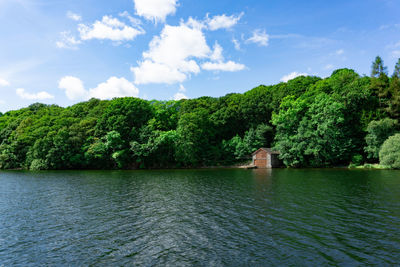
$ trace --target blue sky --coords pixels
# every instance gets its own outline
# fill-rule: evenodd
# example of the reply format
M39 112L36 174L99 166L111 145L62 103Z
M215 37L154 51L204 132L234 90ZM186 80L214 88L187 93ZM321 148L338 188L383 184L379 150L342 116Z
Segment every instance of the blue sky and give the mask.
M304 74L328 77L334 69L345 67L354 69L361 74L369 74L371 63L376 55L381 55L391 73L400 53L400 0L342 0L330 1L220 0L216 1L170 0L116 0L110 1L78 0L0 0L0 112L15 109L37 102L66 106L95 97L103 99L124 96L137 96L142 98L164 100L205 96L220 96L233 92L244 92L261 84L274 84Z

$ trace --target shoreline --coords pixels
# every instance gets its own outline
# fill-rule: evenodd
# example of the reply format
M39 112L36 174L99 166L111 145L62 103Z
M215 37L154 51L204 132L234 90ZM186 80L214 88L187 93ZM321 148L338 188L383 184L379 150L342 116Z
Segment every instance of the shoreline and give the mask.
M280 170L336 170L359 171L377 171L381 170L390 171L400 171L399 169L388 168L376 167L368 167L362 166L352 167L340 166L320 167L314 168L310 167L298 168L291 168L287 167L277 168L257 168L245 166L209 166L205 167L201 167L179 168L160 168L138 169L61 169L45 170L41 170L17 169L6 169L0 170L0 174L2 172L43 172L76 171L107 171L105 172L114 171L163 171L196 170L227 170L231 169L244 170Z

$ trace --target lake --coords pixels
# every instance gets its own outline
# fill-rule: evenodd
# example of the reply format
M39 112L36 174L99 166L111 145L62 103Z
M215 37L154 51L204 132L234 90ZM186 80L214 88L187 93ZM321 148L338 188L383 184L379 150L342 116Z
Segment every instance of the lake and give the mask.
M366 265L391 266L400 264L400 172L336 169L291 170L287 169L261 170L219 169L198 170L122 171L0 172L0 266L77 265L115 266L279 266L286 265L307 266L334 265L349 266Z

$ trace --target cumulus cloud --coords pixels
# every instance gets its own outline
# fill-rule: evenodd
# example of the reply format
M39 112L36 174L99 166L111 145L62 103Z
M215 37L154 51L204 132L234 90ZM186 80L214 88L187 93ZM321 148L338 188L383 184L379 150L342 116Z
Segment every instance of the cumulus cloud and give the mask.
M171 84L184 81L187 79L187 75L176 68L171 67L161 63L156 63L150 60L146 60L142 62L141 61L138 67L131 67L131 71L134 73L135 79L135 83L138 84L161 83Z
M177 92L174 96L174 98L173 96L174 100L188 99L188 98L185 94L181 92Z
M181 83L190 77L191 74L197 74L201 71L200 64L203 70L226 71L237 71L245 68L244 64L239 64L232 61L225 62L222 54L223 49L217 41L212 50L208 45L203 30L208 29L202 21L198 21L190 17L187 22L181 21L180 25L176 26L165 25L160 35L153 38L149 45L149 49L143 53L143 59L135 66L130 68L135 78L134 80L135 84L166 83L166 84ZM198 62L205 59L211 60L202 64Z
M100 84L95 88L89 90L89 96L100 99L110 99L116 97L123 97L128 96L137 97L140 91L130 82L124 78L111 77L105 82Z
M170 83L183 82L190 73L200 73L200 68L193 58L204 58L208 57L211 51L207 44L203 32L192 24L181 23L179 26L174 26L166 25L162 31L161 35L154 37L149 46L149 50L143 53L144 61L140 62L138 67L130 68L134 74L136 84L159 83Z
M16 94L23 99L34 100L38 100L53 99L54 97L54 96L44 91L43 91L36 93L30 93L26 92L24 88L19 88L17 89L16 90Z
M288 81L300 76L308 76L308 74L307 73L303 73L293 72L289 74L282 77L280 81L283 82L288 82Z
M228 62L207 62L202 64L202 69L210 71L225 71L232 72L239 71L245 69L245 65L231 61L226 61Z
M82 17L79 15L70 11L68 11L66 15L67 17L68 18L75 21L79 21L82 20Z
M163 30L160 36L155 36L150 43L150 47L149 51L143 53L144 58L153 60L153 61L176 67L185 71L194 71L192 63L188 59L191 57L202 58L207 57L210 51L203 33L200 29L194 28L181 23L181 26L172 26L166 25Z
M223 62L224 58L222 54L223 52L223 48L216 42L214 46L214 50L209 58L214 62L206 62L201 65L202 69L210 71L227 71L231 72L238 71L245 69L245 65L233 62L234 61Z
M213 31L220 29L227 29L231 28L235 25L236 25L243 15L243 13L240 14L236 16L234 15L229 16L225 15L225 14L212 17L213 18L208 18L208 15L206 21L206 22L210 30Z
M107 39L114 41L119 41L132 40L138 35L145 33L143 29L139 27L135 28L127 25L123 22L118 19L111 16L103 16L102 21L95 21L92 25L80 24L78 26L78 30L80 34L80 38L83 40L100 39L102 40Z
M65 90L66 95L68 99L73 100L83 99L87 98L87 94L88 94L84 87L83 82L78 78L71 76L64 76L59 82L58 88Z
M73 50L77 49L79 44L81 44L81 41L76 39L74 36L73 37L69 31L65 31L60 33L61 37L61 40L56 42L56 46L59 48L69 49L73 49Z
M86 99L93 98L103 99L110 99L116 97L123 97L128 96L137 97L140 91L130 82L124 78L110 77L106 82L100 83L97 87L86 90L84 87L83 83L79 78L71 76L67 76L62 78L59 82L59 88L65 90L66 96L71 100Z
M136 14L143 17L148 20L151 20L155 22L159 21L164 22L167 16L176 12L177 0L134 0Z
M210 59L214 61L218 61L223 60L223 54L222 56L223 49L218 43L217 41L214 46L214 50L210 57Z
M253 31L253 36L246 40L246 43L255 43L259 45L260 46L268 46L269 42L269 35L264 31L266 30L262 31L258 29L258 30Z
M10 84L7 80L3 79L0 78L0 87L3 87L11 85Z

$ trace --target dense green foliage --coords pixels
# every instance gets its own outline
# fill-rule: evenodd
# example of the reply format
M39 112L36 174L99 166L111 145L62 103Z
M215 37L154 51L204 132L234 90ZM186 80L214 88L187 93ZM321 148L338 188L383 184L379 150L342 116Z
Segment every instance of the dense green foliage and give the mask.
M392 168L399 169L400 169L400 134L395 134L395 135L388 138L384 143L379 153L380 163L382 165L388 166Z
M397 120L394 120L389 118L385 118L385 119L377 121L371 121L367 128L367 133L366 140L367 146L365 147L365 151L367 154L368 158L373 159L378 159L380 150L382 145L386 140L389 137L393 135L398 131L399 127Z
M54 105L34 104L26 108L0 114L0 169L22 168L35 170L58 169L105 169L160 168L225 165L248 160L252 152L261 147L274 147L280 151L285 164L292 167L345 165L352 161L358 163L368 158L373 161L377 160L379 150L383 142L398 130L395 121L400 117L400 60L397 64L392 77L388 77L386 67L378 56L372 67L371 77L361 76L349 69L335 70L330 77L323 79L316 77L298 77L288 82L270 86L260 86L242 94L229 94L220 98L204 97L196 99L173 101L149 101L128 97L104 101L93 99L65 108Z
M295 100L291 98L286 99L282 104L282 108L281 112L273 117L273 124L277 126L276 147L281 153L282 158L287 166L299 167L302 166L327 166L340 163L344 160L348 162L352 153L357 152L357 135L353 134L359 130L347 120L345 104L339 102L329 95L322 93L313 98L307 99L299 98Z

